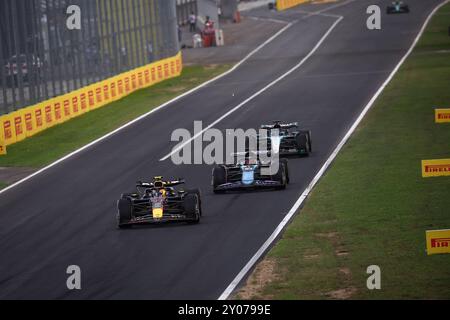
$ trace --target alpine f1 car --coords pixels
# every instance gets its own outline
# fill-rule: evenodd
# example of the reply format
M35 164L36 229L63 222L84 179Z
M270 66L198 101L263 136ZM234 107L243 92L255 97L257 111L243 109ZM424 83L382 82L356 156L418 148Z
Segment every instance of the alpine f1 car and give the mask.
M138 182L136 186L137 192L128 194L122 194L121 198L117 203L118 212L117 215L118 228L127 228L136 225L174 221L179 221L193 223L199 223L202 214L201 205L201 195L199 189L189 190L176 190L174 187L184 184L184 180L167 181L163 181L163 177L155 177L153 182Z
M392 4L387 7L387 14L400 13L409 13L409 6L402 1L394 1Z
M289 178L288 163L286 159L280 159L275 163L260 160L258 156L256 160L247 156L242 160L230 165L218 165L213 168L212 177L213 193L223 193L227 191L235 191L245 189L257 189L262 188L285 189L290 181ZM266 169L269 174L261 170Z
M267 150L271 150L272 152L276 152L283 156L284 155L309 155L312 151L311 131L299 130L299 125L297 122L285 124L280 121L274 121L274 123L270 125L262 125L261 128L267 130L267 136L258 136L259 144L261 144L261 140L264 139L267 141ZM263 149L259 145L257 150Z

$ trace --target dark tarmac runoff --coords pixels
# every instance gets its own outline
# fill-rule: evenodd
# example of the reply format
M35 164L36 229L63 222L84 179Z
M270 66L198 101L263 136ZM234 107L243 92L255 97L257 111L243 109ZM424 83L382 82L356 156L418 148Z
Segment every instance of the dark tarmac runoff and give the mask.
M442 1L434 0L409 0L411 13L403 15L384 15L385 0L358 0L320 5L304 5L278 14L259 8L246 14L293 22L290 27L228 75L177 101L10 190L0 195L0 299L217 299L279 224L363 109L410 47L428 15ZM271 120L296 121L313 133L313 152L310 157L289 160L291 183L284 191L240 193L214 195L211 188L211 167L206 165L176 166L170 160L158 161L176 145L170 139L171 133L178 128L193 129L193 121L203 121L204 126L213 123L224 114L291 69L310 53L341 15L343 17L316 51L298 69L218 123L214 128L254 128ZM137 180L158 176L186 178L188 188L201 188L203 195L203 219L199 225L170 225L120 230L116 228L116 202L121 193L132 191ZM382 6L382 29L377 32L366 29L367 7L374 4ZM82 290L69 291L66 286L68 265L80 265L82 277ZM319 10L322 14L307 14Z

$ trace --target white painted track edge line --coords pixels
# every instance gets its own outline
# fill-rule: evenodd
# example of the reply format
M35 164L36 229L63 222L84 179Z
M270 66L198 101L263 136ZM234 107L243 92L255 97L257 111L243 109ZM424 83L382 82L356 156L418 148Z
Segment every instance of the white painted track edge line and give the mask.
M339 144L335 149L319 171L298 199L285 217L266 241L233 280L217 300L226 300L233 293L235 289L247 274L259 260L283 230L293 217L308 195L323 175L335 158L345 144L363 119L374 103L391 81L400 68L416 46L431 19L434 15L441 7L450 2L450 0L446 0L440 4L430 13L408 51L403 57L363 110Z
M269 38L248 54L240 61L231 68L223 73L176 97L170 100L142 115L134 119L120 127L91 142L44 167L22 179L0 190L0 195L1 195L21 184L46 171L64 161L100 142L106 139L139 121L145 118L167 106L193 93L218 80L226 76L234 71L264 47L275 39L285 31L291 27L295 22L289 23Z
M186 146L199 137L205 132L222 121L224 119L266 91L291 74L302 66L320 47L337 25L342 21L343 17L339 17L321 38L317 44L313 48L301 61L279 77L237 105L224 114L188 140L183 143L176 146L166 155L159 160L161 161L165 161L168 159L174 154L181 150Z

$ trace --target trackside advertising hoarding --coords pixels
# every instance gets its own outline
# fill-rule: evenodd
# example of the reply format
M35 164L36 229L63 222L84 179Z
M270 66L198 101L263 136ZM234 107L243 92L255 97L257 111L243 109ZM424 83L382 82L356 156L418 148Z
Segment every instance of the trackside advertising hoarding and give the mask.
M450 253L450 229L446 229L442 230L434 230L426 231L427 253L429 255L433 254Z
M137 90L148 87L160 82L180 75L182 70L182 57L180 52L176 56L157 61L153 63L118 75L90 85L61 96L56 97L40 103L13 112L0 117L0 154L6 154L6 146L19 142L40 132L55 125L63 123L71 119L120 99L128 95Z
M437 159L433 160L422 160L422 177L426 178L427 177L449 176L450 176L450 159Z
M435 109L435 122L438 123L443 123L450 122L450 108L446 109L442 109L442 108L440 109Z
M277 0L276 3L277 10L282 11L280 10L285 10L301 4L311 2L311 0Z

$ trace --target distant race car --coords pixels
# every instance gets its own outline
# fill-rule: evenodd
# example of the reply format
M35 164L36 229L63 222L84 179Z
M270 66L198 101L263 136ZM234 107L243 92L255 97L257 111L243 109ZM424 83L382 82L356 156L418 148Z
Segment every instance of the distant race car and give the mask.
M267 136L258 136L258 140L267 139L267 150L277 152L281 155L309 155L312 151L311 132L306 130L300 130L297 122L284 124L280 121L274 121L274 123L270 125L262 125L261 129L267 129ZM259 142L258 150L262 149ZM277 135L275 129L279 131Z
M272 188L275 189L285 189L290 181L289 177L288 164L286 159L279 159L276 172L274 169L273 174L264 175L261 169L264 168L269 169L272 163L268 161L263 161L257 157L254 159L250 158L248 152L246 152L245 158L242 160L230 165L218 165L213 168L212 177L213 193L223 193L227 191L235 191L245 189Z
M164 181L162 177L155 177L153 182L138 182L136 186L137 193L123 194L117 204L118 209L117 218L118 228L127 228L135 225L173 221L179 221L193 223L199 223L202 214L201 201L201 195L199 189L189 190L177 190L173 187L185 184L184 180Z
M387 14L400 13L410 13L409 6L402 1L393 1L392 4L387 7Z

